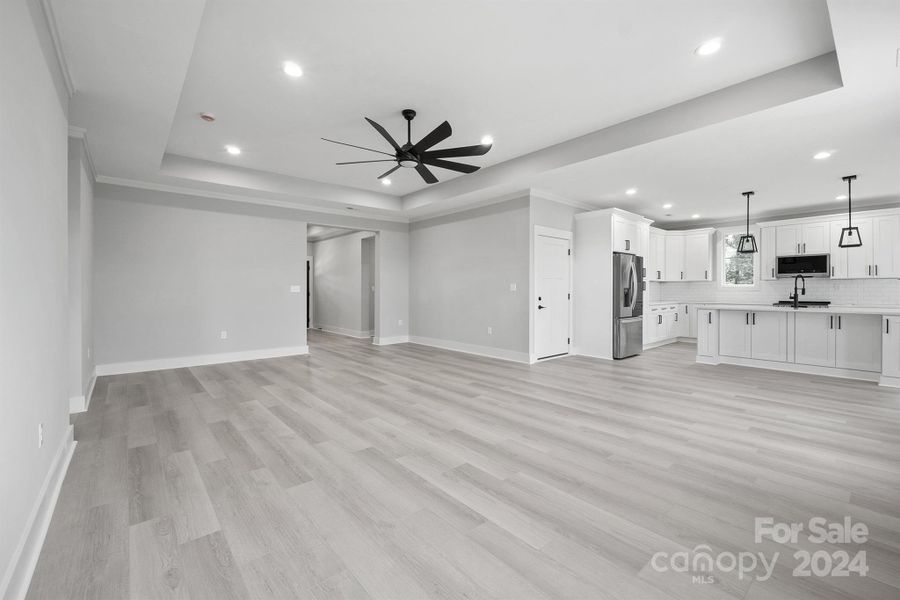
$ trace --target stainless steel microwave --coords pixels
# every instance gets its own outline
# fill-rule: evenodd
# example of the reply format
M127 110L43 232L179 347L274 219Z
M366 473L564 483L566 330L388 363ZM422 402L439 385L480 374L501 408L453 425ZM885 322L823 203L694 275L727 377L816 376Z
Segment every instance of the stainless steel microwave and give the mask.
M806 254L808 255L784 256L780 256L776 257L776 277L783 278L793 277L799 274L809 277L829 277L830 269L830 254Z

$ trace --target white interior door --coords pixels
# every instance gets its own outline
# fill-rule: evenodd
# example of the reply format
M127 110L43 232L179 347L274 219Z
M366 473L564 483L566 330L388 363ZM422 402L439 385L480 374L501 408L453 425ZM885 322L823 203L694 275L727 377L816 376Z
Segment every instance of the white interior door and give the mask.
M570 240L539 234L536 238L535 253L535 278L536 304L534 308L535 314L535 353L538 359L568 353L570 333L569 329L570 317Z

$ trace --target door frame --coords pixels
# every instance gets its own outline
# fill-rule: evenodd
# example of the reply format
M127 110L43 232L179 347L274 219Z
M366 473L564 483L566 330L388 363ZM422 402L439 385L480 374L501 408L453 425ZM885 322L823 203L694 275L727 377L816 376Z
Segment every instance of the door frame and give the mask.
M533 364L539 361L544 361L571 355L572 353L574 305L573 282L573 261L574 257L573 250L573 232L569 230L564 230L534 224L530 241L531 249L530 255L529 310L529 363ZM537 301L536 282L537 278L535 257L538 244L538 240L541 236L567 240L569 244L568 279L568 292L570 300L568 324L569 352L562 355L538 359L535 347L535 321Z

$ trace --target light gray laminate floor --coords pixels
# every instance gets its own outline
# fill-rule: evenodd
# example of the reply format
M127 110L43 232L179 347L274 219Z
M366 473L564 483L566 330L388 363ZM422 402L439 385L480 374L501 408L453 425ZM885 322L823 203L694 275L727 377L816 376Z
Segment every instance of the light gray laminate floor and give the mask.
M900 599L900 392L866 383L734 367L694 365L694 346L678 343L617 363L574 357L529 366L410 345L375 347L366 342L312 332L310 356L100 378L89 411L75 419L77 445L29 593L29 598L370 598L391 599L456 598L713 599ZM714 583L692 583L691 573L657 572L650 561L655 553L691 550L704 543L714 552L780 552L772 578L764 582L722 571L712 573ZM856 545L753 543L754 517L801 523L814 516L859 519L869 527L868 543ZM867 551L868 576L793 578L794 550Z

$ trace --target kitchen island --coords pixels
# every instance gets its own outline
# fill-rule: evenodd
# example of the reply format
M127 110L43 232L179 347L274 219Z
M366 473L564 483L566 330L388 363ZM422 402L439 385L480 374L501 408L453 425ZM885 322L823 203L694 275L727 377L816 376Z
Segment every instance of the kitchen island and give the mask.
M794 308L790 306L747 304L699 304L697 310L697 362L705 364L729 364L786 371L876 381L881 385L900 387L900 306L884 307L840 306Z

